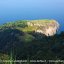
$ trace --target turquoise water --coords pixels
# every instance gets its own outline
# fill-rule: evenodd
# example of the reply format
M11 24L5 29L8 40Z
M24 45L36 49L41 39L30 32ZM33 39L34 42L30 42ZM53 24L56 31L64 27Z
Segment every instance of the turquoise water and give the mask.
M19 20L27 20L40 19L53 19L57 20L60 24L60 30L63 31L64 29L64 0L0 0L0 24L1 24L12 21Z

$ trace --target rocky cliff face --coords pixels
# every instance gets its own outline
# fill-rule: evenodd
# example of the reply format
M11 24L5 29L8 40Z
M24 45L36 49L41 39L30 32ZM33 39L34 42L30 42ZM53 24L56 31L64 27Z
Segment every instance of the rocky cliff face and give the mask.
M37 28L33 31L44 34L47 36L54 36L52 35L56 34L57 30L58 32L59 27L59 23L55 20L32 20L34 21L27 22L28 27L29 26L32 26L34 29L35 27Z

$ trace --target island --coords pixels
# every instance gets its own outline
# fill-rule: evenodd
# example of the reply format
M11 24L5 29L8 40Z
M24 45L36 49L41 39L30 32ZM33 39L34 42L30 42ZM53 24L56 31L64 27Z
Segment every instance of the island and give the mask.
M10 22L0 25L0 60L10 60L10 61L14 60L12 61L17 60L39 60L37 59L45 60L54 59L52 60L56 60L60 59L58 60L64 59L64 32L58 33L59 27L60 29L60 23L59 25L58 21L54 20L45 19L41 20L20 20L12 22ZM9 63L3 62L5 63L1 62L2 64L6 63L4 64L13 64L13 63L14 62L7 62ZM26 63L30 64L29 62ZM15 64L16 64L18 63L14 63ZM24 64L23 62L22 64Z

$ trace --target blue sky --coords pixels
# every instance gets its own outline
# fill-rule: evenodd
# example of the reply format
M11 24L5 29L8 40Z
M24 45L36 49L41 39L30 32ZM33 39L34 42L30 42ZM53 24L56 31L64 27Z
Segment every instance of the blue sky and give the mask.
M6 15L10 15L14 14L15 15L21 15L19 14L24 15L26 14L27 16L27 14L30 15L35 14L33 13L38 14L43 14L44 16L45 12L47 14L51 14L49 13L54 14L54 11L56 15L57 14L63 15L63 13L60 13L64 11L63 7L64 9L64 0L0 0L0 18L4 16L5 18ZM41 12L43 13L40 13Z

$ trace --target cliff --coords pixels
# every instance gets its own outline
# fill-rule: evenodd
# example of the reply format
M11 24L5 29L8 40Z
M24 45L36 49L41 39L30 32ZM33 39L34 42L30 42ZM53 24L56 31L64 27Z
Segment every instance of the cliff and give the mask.
M55 20L32 20L29 22L27 22L28 27L32 26L34 29L35 27L37 28L33 30L36 32L41 33L46 35L47 36L54 36L52 35L56 34L57 30L58 32L59 27L59 23Z

